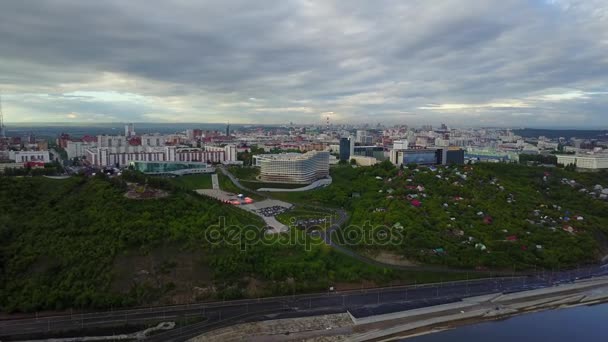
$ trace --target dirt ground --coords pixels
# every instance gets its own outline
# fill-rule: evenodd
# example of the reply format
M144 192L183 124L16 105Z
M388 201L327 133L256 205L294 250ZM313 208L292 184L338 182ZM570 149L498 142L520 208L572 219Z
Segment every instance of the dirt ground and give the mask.
M382 251L375 255L367 255L371 258L377 261L384 263L401 266L414 266L418 265L418 264L410 260L403 258L403 257L388 251Z

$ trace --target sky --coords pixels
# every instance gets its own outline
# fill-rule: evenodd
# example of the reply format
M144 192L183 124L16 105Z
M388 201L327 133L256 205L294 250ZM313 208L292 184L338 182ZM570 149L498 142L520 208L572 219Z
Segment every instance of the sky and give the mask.
M256 124L323 123L328 115L334 124L437 124L443 122L453 126L480 126L608 128L608 0L340 0L263 0L168 0L160 1L138 0L38 0L0 2L0 85L5 123L52 122L223 122Z

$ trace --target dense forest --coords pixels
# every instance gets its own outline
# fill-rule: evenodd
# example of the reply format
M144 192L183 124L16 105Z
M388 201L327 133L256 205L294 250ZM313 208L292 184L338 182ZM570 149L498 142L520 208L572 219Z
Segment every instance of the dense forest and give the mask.
M57 180L40 177L0 177L0 305L2 311L30 311L47 309L84 308L100 308L220 299L287 294L306 291L325 291L330 284L371 280L379 284L410 276L368 266L337 253L298 230L281 236L264 235L260 219L247 212L172 186L170 182L127 172L124 178L108 178L102 175ZM127 186L126 179L171 190L171 196L159 199L134 200L124 197ZM218 227L224 219L226 228ZM249 232L246 240L238 238Z

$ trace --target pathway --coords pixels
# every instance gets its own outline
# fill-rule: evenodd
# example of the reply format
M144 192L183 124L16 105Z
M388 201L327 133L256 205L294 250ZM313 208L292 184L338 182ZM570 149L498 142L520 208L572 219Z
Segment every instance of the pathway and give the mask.
M217 173L215 173L211 175L212 183L212 189L215 190L220 190L218 177Z

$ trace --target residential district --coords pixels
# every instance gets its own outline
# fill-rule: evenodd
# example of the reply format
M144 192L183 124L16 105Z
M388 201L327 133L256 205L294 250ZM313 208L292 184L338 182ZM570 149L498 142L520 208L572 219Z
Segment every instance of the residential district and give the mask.
M211 172L213 164L256 166L262 167L261 180L268 182L295 183L309 183L328 174L328 166L343 160L361 166L369 166L387 160L398 166L403 164L438 165L486 162L519 162L521 155L540 156L533 160L543 160L542 156L555 156L554 165L570 165L582 170L608 169L608 136L575 137L520 136L510 129L494 128L450 128L443 124L439 127L425 126L415 128L404 125L391 127L323 126L241 126L233 131L228 124L224 131L212 131L193 128L171 134L148 132L137 134L135 124L125 124L123 135L77 135L65 133L53 139L49 149L49 137L37 137L20 131L20 135L6 134L6 127L0 140L0 168L36 168L64 156L69 165L83 166L96 169L113 168L119 169L132 166L146 173L180 173ZM257 156L239 161L238 154L253 152ZM300 168L299 175L294 174Z

